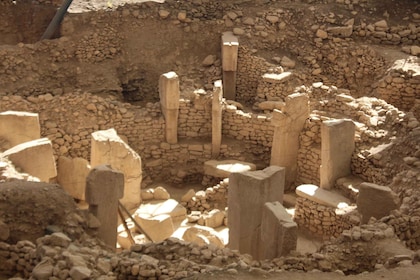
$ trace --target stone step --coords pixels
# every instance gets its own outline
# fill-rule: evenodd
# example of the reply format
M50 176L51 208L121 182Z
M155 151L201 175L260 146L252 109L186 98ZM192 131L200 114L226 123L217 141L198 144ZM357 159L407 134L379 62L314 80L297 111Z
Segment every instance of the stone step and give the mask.
M296 190L296 194L301 197L305 198L322 205L335 208L343 208L348 207L351 203L349 199L338 193L328 190L322 189L317 186L309 184L299 185Z
M361 184L366 181L361 179L361 178L354 175L344 177L340 178L336 181L336 185L338 189L342 191L345 196L349 198L353 201L356 201L359 193L359 188Z

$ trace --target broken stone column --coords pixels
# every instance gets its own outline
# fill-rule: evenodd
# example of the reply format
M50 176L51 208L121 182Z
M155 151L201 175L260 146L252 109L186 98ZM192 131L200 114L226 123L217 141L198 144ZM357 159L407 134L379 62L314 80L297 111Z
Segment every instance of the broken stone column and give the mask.
M238 39L231 31L222 33L222 58L223 80L223 94L226 99L232 100L236 100L236 78L237 68L238 52L239 44Z
M221 103L223 94L222 83L223 81L219 80L214 83L213 97L212 104L212 157L215 158L219 156L220 152L221 145L222 139L222 103Z
M53 151L52 142L47 138L43 138L19 144L8 150L3 153L2 155L10 160L16 167L20 168L23 172L27 173L32 176L39 178L43 182L48 182L57 176L57 173Z
M295 180L297 175L297 160L299 144L299 135L303 128L306 120L309 116L309 98L307 94L303 93L297 93L286 96L284 110L282 111L275 109L273 110L272 119L272 123L274 127L274 133L272 145L271 158L270 164L285 167L286 169L286 179L285 183L286 189L289 189L292 184Z
M92 133L91 148L91 166L93 167L104 164L109 164L114 169L123 173L124 175L124 196L120 202L128 209L132 209L138 206L141 202L142 165L140 156L127 144L119 137L114 129L107 130L97 131Z
M86 180L86 200L89 204L89 211L99 220L101 224L98 230L98 237L103 240L106 244L112 248L116 247L117 238L118 216L118 200L124 196L124 177L123 173L113 170L109 165L100 165L91 170Z
M362 223L364 224L368 222L371 217L379 219L390 214L391 211L399 208L399 198L389 187L377 185L372 183L367 183L365 182L359 185L359 194L357 200L357 208L358 212L362 214Z
M229 178L228 206L229 248L238 250L242 253L247 253L251 255L255 258L259 257L261 229L261 220L265 202L271 202L278 201L282 203L283 199L285 172L284 168L276 166L270 166L263 170L242 172L243 173L232 173Z
M179 107L180 90L179 89L179 80L178 75L174 72L168 72L160 76L159 83L159 94L162 112L164 116L165 120L165 140L170 144L177 144L177 134Z
M259 259L271 259L289 254L291 250L296 250L297 242L297 224L294 222L289 214L280 202L276 201L277 202L268 202L264 205L261 223L261 241L260 254Z
M13 147L19 144L41 138L40 131L39 116L35 113L22 112L14 111L8 111L0 113L0 139L6 140L7 143L3 143L3 145L0 145L0 150L5 150Z
M355 133L355 126L352 120L345 119L338 120L331 120L323 121L321 128L321 155L320 178L320 188L329 189L333 188L337 179L351 174L351 160L352 154L355 148L355 143L354 139Z
M58 160L58 169L57 182L61 185L64 190L74 198L80 200L85 200L86 179L90 171L90 166L88 161L82 158L69 158L64 156L60 156Z

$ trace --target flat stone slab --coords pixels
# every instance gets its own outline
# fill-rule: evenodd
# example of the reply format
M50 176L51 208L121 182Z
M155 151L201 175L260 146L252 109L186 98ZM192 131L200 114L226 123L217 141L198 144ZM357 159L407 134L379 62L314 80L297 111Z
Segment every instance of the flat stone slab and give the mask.
M228 178L231 173L238 173L248 171L252 171L256 170L256 165L252 163L235 160L224 160L220 161L214 160L209 160L204 163L204 174L220 178Z
M309 184L304 184L296 188L296 194L301 197L305 198L320 204L323 205L336 208L343 208L347 207L351 204L350 200L343 196L339 194L329 191L322 189L317 186Z
M148 203L141 204L134 214L134 217L138 216L149 217L154 217L164 215L168 215L174 219L185 219L187 213L186 208L173 199L169 199L167 200L158 200L148 201Z
M271 73L267 73L262 76L262 77L265 82L274 83L280 83L284 82L289 79L292 75L292 73L290 72L284 72L280 74Z

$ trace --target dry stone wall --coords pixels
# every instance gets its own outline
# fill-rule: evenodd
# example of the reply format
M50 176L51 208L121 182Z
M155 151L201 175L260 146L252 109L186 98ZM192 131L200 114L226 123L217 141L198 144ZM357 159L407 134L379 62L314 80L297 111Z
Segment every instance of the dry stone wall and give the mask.
M327 239L340 236L344 230L346 230L360 224L360 219L357 212L354 207L350 207L343 209L339 209L322 205L308 199L299 197L296 200L294 220L295 220L297 224L307 229L311 232L317 235Z

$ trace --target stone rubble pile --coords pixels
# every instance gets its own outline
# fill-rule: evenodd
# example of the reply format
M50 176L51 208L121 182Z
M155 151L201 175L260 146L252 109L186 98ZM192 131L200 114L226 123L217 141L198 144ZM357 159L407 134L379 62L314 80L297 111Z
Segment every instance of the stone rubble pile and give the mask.
M227 192L229 183L229 179L227 178L217 184L212 187L209 187L204 190L195 192L192 190L188 191L182 198L181 203L189 212L198 211L202 212L211 210L212 209L219 209L223 210L227 205Z

